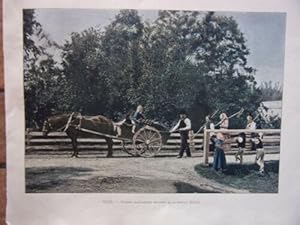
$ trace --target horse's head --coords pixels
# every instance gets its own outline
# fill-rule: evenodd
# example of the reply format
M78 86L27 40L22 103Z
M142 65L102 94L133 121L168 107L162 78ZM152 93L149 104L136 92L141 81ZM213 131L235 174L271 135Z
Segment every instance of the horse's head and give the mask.
M71 118L69 117L74 115L72 114L60 114L62 115L58 115L50 117L44 121L43 125L42 132L44 136L47 136L49 132L63 130L63 128L67 125L68 121Z
M43 136L47 136L48 134L51 130L51 124L48 120L48 119L44 121L42 131Z

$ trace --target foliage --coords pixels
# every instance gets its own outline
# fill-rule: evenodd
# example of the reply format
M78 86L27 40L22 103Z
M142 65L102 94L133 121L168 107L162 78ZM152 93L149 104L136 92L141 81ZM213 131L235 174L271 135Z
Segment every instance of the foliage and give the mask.
M282 86L278 83L280 82L274 83L271 81L268 82L264 82L260 85L259 89L261 90L262 94L262 100L265 101L272 101L281 100L282 98Z
M256 119L257 128L260 129L280 129L281 125L281 118L277 116L272 116L266 120L260 116Z
M223 111L229 115L244 107L248 113L255 111L261 100L262 89L258 88L254 77L255 69L248 65L247 60L249 53L244 36L235 20L230 17L218 16L211 12L206 13L183 11L160 11L156 20L151 23L142 21L136 10L121 10L110 24L102 29L90 28L79 33L71 33L71 41L66 41L63 47L61 71L49 55L43 66L49 66L41 72L41 64L36 65L37 58L32 65L30 72L25 71L24 76L29 76L33 83L47 83L44 95L39 98L27 98L26 106L30 105L40 109L44 106L46 113L30 109L27 115L39 113L41 117L62 111L79 111L85 114L103 114L115 120L120 119L134 110L137 105L141 104L145 107L146 117L171 125L176 121L178 111L183 108L187 110L195 128L204 122L204 117L216 109ZM245 116L232 120L231 127L245 127ZM31 27L35 27L38 23L32 15L29 19ZM37 90L31 88L28 93L39 93L42 89ZM31 34L31 29L28 28L27 34ZM27 45L26 50L31 49Z
M33 9L26 9L28 10L23 10L23 31L24 53L24 57L28 57L30 54L31 52L33 55L37 55L41 53L40 49L36 46L32 37L36 31L39 34L41 31L41 27L40 23L36 21L34 11Z
M101 59L99 47L99 35L97 31L91 28L81 33L72 33L71 38L71 42L66 42L63 48L63 73L66 80L64 92L62 96L65 102L65 110L78 111L86 112L91 110L92 114L94 105L97 104L97 96L105 92L96 86L101 78Z
M54 60L52 55L45 50L52 47L53 43L48 39L47 35L43 32L42 27L36 20L34 10L30 9L23 10L24 21L23 25L24 37L24 49L23 47L24 55L24 84L25 106L26 127L40 127L44 119L59 109L59 92L61 81L60 71L58 68Z

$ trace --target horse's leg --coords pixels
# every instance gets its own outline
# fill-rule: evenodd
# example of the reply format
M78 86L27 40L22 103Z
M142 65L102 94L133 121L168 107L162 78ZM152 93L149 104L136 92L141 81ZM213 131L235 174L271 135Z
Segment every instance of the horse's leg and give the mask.
M73 133L72 130L68 129L66 132L67 134L71 139L72 146L73 150L73 155L72 153L71 157L78 157L77 141L77 136L74 131Z
M108 150L107 157L113 157L113 142L111 138L105 138L106 141L108 146Z
M77 137L76 136L71 138L72 140L73 154L72 153L71 157L76 157L77 159L78 155L77 141Z

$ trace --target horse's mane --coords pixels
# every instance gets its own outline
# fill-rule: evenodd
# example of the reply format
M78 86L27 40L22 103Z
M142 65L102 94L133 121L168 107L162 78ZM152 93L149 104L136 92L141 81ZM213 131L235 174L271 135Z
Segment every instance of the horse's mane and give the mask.
M98 115L94 116L82 116L83 121L86 120L92 121L91 122L96 124L98 123L102 124L101 123L109 124L112 123L112 120L102 115Z
M68 117L72 114L70 113L65 113L61 114L56 114L49 117L47 118L50 119L57 119L63 117Z
M79 119L81 119L83 121L89 121L93 124L100 124L104 123L107 124L111 123L111 120L102 115L90 116L81 115L81 114L76 112L74 113L66 113L54 115L50 117L47 119L50 123L55 124L56 124L59 126L63 125L61 124L66 124L72 114L72 121L76 123L77 121L79 124Z
M92 115L94 116L81 115L81 113L75 112L73 113L73 117L76 117L80 115L84 118L87 119L92 119L97 118L103 120L107 120L108 118L102 115ZM67 117L71 116L72 113L63 113L61 114L56 114L49 117L48 119L54 119L63 117Z

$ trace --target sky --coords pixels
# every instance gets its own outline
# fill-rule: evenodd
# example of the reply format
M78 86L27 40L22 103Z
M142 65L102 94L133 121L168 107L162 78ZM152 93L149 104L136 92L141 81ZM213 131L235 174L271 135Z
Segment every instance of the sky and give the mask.
M286 17L285 13L259 12L215 12L220 15L232 16L237 22L246 39L246 44L250 50L250 54L248 57L248 64L257 69L255 77L258 83L272 81L273 83L278 82L283 84L284 64L285 34L285 27ZM73 32L80 32L90 27L104 27L112 21L119 10L78 9L36 9L36 18L50 38L59 44L63 44L65 40L69 40L70 34ZM139 10L139 15L141 15L144 20L153 21L157 16L157 10Z

